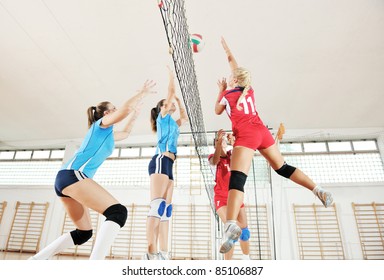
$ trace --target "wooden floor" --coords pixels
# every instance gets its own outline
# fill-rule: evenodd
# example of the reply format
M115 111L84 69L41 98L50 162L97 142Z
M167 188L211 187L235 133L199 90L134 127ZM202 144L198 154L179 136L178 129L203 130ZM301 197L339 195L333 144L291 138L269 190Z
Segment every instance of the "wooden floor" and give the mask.
M26 260L34 254L29 253L9 252L0 252L0 260ZM90 257L86 257L78 256L77 257L71 256L56 256L51 259L56 260L85 260L89 258Z

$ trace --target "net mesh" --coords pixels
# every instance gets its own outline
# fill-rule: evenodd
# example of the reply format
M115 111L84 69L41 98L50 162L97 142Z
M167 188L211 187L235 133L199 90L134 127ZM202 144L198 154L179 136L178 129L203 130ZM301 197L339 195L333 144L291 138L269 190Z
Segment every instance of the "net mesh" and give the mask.
M190 36L185 13L184 0L174 1L170 0L157 1L162 17L169 45L169 51L172 56L175 68L176 75L178 79L189 120L191 130L195 146L196 152L199 158L201 172L204 180L205 186L212 209L214 211L213 195L214 179L209 167L207 158L209 154L208 145L203 116L194 63L192 49L190 43Z

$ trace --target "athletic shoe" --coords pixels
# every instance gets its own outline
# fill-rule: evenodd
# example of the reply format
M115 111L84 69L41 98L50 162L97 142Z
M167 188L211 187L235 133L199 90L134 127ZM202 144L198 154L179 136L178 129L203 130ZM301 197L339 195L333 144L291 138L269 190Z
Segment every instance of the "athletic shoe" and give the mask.
M331 205L333 201L332 194L329 192L322 189L318 189L316 193L316 195L320 200L322 203L326 208L330 206Z
M245 255L243 254L241 258L241 260L251 260L249 255Z
M228 223L228 221L225 225L225 230L224 234L226 239L222 244L220 248L220 253L226 253L232 249L234 245L234 242L237 241L237 240L241 234L241 228L234 223Z
M158 254L145 253L142 258L142 260L159 260L159 258Z
M170 260L170 254L171 253L167 252L160 251L158 254L158 259L161 260Z

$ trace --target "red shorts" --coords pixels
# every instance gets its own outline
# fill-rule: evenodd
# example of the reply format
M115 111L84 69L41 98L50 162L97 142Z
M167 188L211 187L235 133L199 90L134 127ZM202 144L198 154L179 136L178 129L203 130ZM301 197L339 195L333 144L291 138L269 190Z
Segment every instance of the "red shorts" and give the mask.
M268 129L264 124L255 124L247 123L247 124L239 126L233 129L235 140L234 147L241 146L249 148L254 150L265 149L273 145L275 141L272 136L272 135Z
M218 196L214 196L214 199L216 211L220 208L224 206L227 206L227 197ZM241 206L242 209L244 206L244 202Z

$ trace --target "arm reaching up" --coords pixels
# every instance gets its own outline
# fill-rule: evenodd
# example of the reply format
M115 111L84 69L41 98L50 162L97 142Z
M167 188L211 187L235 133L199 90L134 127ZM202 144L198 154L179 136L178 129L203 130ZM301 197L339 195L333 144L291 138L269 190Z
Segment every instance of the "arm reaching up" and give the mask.
M151 91L155 85L156 85L154 81L150 80L147 80L139 91L132 97L125 102L120 108L113 112L104 116L102 122L102 127L108 127L121 121L128 116L128 114L134 110L139 102L147 95L150 93L154 93L155 92Z
M238 65L234 57L225 40L222 36L221 38L221 43L225 52L227 56L227 57L232 73L237 67L238 69Z

